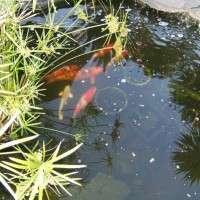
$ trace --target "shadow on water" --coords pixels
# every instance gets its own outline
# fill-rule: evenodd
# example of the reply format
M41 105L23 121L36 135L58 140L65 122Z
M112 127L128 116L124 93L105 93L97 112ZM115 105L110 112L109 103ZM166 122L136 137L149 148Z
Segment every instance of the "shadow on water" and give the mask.
M123 64L116 68L112 65L107 74L102 73L96 76L95 83L97 90L92 102L79 113L74 122L72 116L77 103L84 91L91 87L90 80L64 81L46 85L47 90L43 102L40 106L44 108L46 114L41 117L42 125L47 128L39 130L43 139L47 141L52 140L52 146L64 139L61 151L66 151L80 141L84 141L84 147L64 162L83 163L88 165L87 169L82 169L83 188L68 188L73 195L69 197L64 194L59 198L52 194L52 199L84 199L91 200L106 199L124 200L140 199L144 200L155 199L169 200L168 199L184 200L189 198L194 199L200 199L199 186L199 174L198 167L200 115L199 70L200 43L198 26L193 24L182 16L175 14L165 14L140 5L133 1L129 4L125 0L124 9L131 8L128 18L129 39L128 48L129 54ZM67 84L70 84L73 96L63 108L63 120L59 120L58 113L61 98L58 94L62 91ZM89 30L81 36L75 45L79 46L93 38L101 35L101 30L96 31ZM88 61L92 55L87 55L79 59L61 65L77 64L81 68L87 67ZM94 41L93 43L80 49L82 53L102 47L102 41ZM110 61L110 56L92 61L92 66L98 65L103 66ZM104 12L101 8L97 8L97 15L86 26L101 20ZM66 12L67 8L60 8L57 13L58 18ZM36 17L35 21L42 20ZM57 128L58 132L52 131ZM182 181L183 176L186 182ZM73 21L73 16L69 19Z

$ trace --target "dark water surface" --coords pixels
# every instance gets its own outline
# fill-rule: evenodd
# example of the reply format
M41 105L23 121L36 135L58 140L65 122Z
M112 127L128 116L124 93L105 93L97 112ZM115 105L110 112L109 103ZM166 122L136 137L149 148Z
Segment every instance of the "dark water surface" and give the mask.
M69 188L73 196L69 197L65 195L58 199L105 200L175 200L200 199L200 191L197 182L200 177L198 170L200 161L199 125L200 107L200 86L199 82L200 58L200 43L198 26L182 16L173 14L159 13L148 8L144 8L135 3L124 3L124 9L131 8L127 22L129 31L130 41L127 47L130 53L122 65L116 70L114 66L110 67L108 73L99 74L96 78L94 84L97 90L94 100L78 115L74 127L71 120L74 109L82 93L92 86L89 80L74 81L71 86L71 91L74 96L64 107L64 119L60 122L58 115L60 100L58 93L62 91L68 82L64 81L58 83L47 85L47 96L40 106L44 107L47 113L42 119L44 126L55 128L73 134L79 133L83 135L84 146L80 151L70 158L71 163L83 163L88 165L87 169L82 170L80 174L84 179L82 188ZM66 151L77 143L73 138L69 138L63 134L44 132L44 139L48 140L52 138L56 144L64 138L62 150ZM88 30L80 39L78 45L101 35L101 31ZM87 62L92 55L92 53L65 64L78 64L87 68ZM104 40L99 40L81 49L82 53L94 49L101 48ZM94 61L90 66L105 66L110 58L107 56ZM98 8L93 20L100 21L104 14L102 9ZM67 8L60 8L57 13L58 19L67 12ZM143 60L141 65L136 63L137 59ZM42 20L39 16L35 21ZM52 200L58 198L53 196ZM179 144L175 143L179 140ZM179 174L176 172L184 172Z

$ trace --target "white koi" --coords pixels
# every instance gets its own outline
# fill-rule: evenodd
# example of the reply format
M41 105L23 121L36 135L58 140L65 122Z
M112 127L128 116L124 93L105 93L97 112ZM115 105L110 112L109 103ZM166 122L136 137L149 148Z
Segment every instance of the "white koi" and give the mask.
M63 119L63 115L62 111L65 104L66 106L67 102L68 97L69 98L73 98L72 92L71 94L70 91L70 87L71 86L67 85L62 92L59 93L59 96L61 96L61 99L59 109L59 119L61 120Z

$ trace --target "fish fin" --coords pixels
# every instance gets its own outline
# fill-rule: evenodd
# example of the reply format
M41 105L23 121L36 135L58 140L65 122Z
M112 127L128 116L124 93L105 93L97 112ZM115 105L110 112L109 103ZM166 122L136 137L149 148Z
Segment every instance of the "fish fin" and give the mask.
M59 119L62 120L63 119L63 115L61 111L59 111Z
M90 78L90 83L93 84L95 83L95 78L96 77L92 76Z
M113 51L110 51L110 56L113 57Z
M93 55L90 59L88 63L89 66L92 62L95 62L93 61L97 58L98 54L96 53L94 54Z
M114 64L113 60L111 60L105 67L105 71L103 72L107 74L110 67Z
M69 93L69 98L73 98L73 94L71 93Z
M54 78L50 78L46 80L46 84L50 84L56 81L55 80Z
M62 96L63 94L63 92L61 92L57 95Z

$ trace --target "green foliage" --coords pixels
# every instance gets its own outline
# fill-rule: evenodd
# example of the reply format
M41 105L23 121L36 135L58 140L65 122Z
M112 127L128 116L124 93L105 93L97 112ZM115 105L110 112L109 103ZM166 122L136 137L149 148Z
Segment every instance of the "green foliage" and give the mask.
M28 152L26 152L19 147L16 148L19 153L24 157L22 158L9 157L10 161L1 161L0 166L1 167L11 172L10 173L4 174L0 173L0 180L2 183L10 192L15 199L25 199L28 195L30 200L34 199L37 195L39 200L43 199L44 191L48 199L50 199L48 193L48 189L53 190L56 194L60 194L59 188L62 189L70 195L72 195L66 190L66 186L70 184L81 185L77 182L80 178L73 177L77 172L75 169L86 167L86 165L78 165L62 164L58 164L58 160L59 161L75 152L82 144L80 144L68 151L59 155L58 153L60 149L61 144L60 142L53 152L53 149L47 150L44 142L42 148L35 151L37 145L31 150L27 147ZM56 169L62 169L62 172L57 171ZM63 170L68 170L65 174ZM15 187L15 191L11 188Z
M6 148L25 143L37 137L39 135L17 139L19 132L23 137L25 132L36 134L35 127L40 127L40 122L35 122L42 113L40 108L36 106L36 100L40 100L40 96L43 92L43 83L40 82L42 72L46 69L44 65L51 55L55 55L57 50L62 48L62 44L66 43L64 38L61 43L56 42L58 38L54 37L55 33L61 33L59 30L59 24L55 27L54 18L47 19L48 24L40 25L33 25L30 27L21 25L22 21L35 16L36 15L26 9L26 5L23 9L20 6L20 1L8 1L2 1L0 10L2 14L0 18L1 37L0 54L0 126L0 140L1 138L0 150L5 150ZM28 195L30 199L34 199L38 195L38 199L42 199L44 190L48 198L48 188L52 189L59 195L59 187L68 192L65 187L70 184L81 185L77 182L80 178L73 178L72 176L78 172L72 170L86 166L82 165L77 165L57 164L58 161L66 157L78 149L81 144L65 153L58 155L61 143L60 143L51 155L46 156L46 145L40 150L34 151L35 146L33 150L28 149L28 153L24 152L18 145L17 149L17 153L22 155L23 159L11 157L9 162L7 161L0 163L0 166L11 173L0 173L0 181L15 199L25 199ZM34 28L39 44L31 48L33 40L30 28ZM68 169L67 173L60 173L57 169ZM1 154L12 154L13 151L1 152ZM68 38L66 33L62 33L63 37ZM38 34L37 30L42 30L42 34ZM16 187L14 192L12 187ZM20 14L17 10L21 9ZM49 7L49 15L51 9Z
M0 106L1 112L0 119L0 123L4 124L12 118L12 116L16 116L10 125L9 131L7 128L10 133L18 127L21 127L21 129L30 131L34 133L34 131L30 128L33 124L32 123L39 116L41 108L35 106L35 100L39 99L39 95L42 94L41 83L39 83L37 72L41 70L41 67L44 62L40 57L39 53L34 50L30 50L29 45L31 41L31 37L27 31L26 36L23 27L19 25L20 22L36 15L33 15L24 8L18 15L17 10L20 4L15 4L15 1L11 1L9 6L4 0L1 4L1 10L3 13L2 17L1 30L1 37L2 41L0 48L1 52L0 56L1 60L0 65L0 78L1 82L0 87Z

